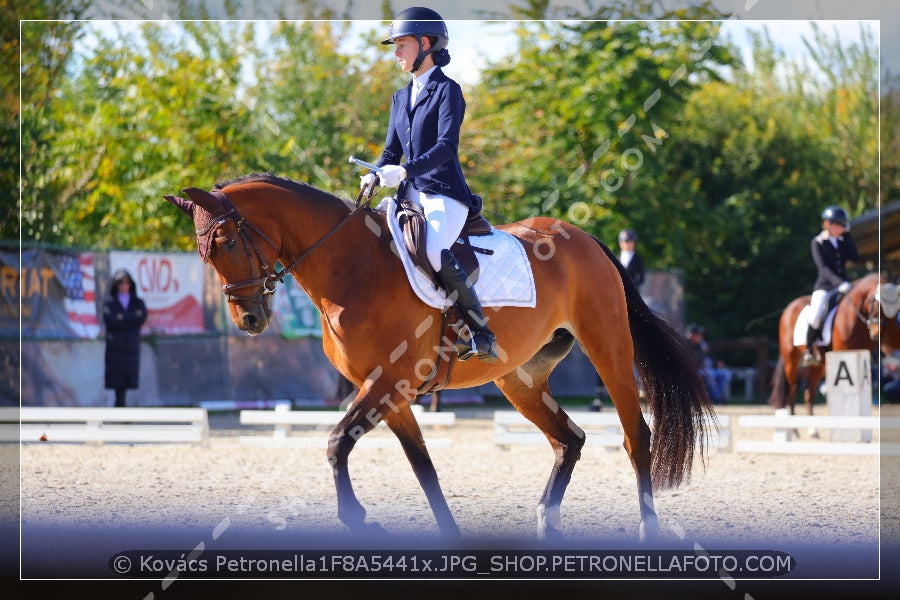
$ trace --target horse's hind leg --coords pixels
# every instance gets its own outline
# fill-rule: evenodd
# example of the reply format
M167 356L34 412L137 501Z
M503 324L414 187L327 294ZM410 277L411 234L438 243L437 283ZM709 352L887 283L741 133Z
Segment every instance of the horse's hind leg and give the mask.
M574 340L568 332L560 331L533 359L515 371L494 382L519 412L538 427L549 440L555 456L554 464L537 509L537 535L542 538L559 534L561 502L584 443L584 431L574 424L551 396L549 390L548 378L553 369L572 347Z
M631 369L622 366L619 371L606 370L602 375L607 384L611 399L618 413L624 434L624 446L636 475L641 519L639 530L639 540L646 541L655 538L659 532L658 518L654 506L651 470L651 431L645 420L641 411L637 386Z
M655 538L659 535L658 519L654 505L651 469L652 458L651 449L651 431L645 420L641 411L638 388L633 369L634 351L629 331L626 324L623 331L606 331L604 335L597 334L581 339L582 347L606 385L620 420L624 435L623 447L626 451L636 475L641 519L639 530L639 540L646 541ZM604 340L605 345L598 345L595 340Z
M437 521L441 534L459 538L459 529L450 511L439 483L437 474L431 459L427 451L421 430L408 403L403 402L397 406L397 412L391 411L385 415L385 421L390 429L396 434L419 482L425 493Z

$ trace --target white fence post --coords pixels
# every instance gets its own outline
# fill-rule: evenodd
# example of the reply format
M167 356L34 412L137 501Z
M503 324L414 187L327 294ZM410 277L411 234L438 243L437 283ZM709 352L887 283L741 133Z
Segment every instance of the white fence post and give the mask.
M867 350L856 350L854 351L834 351L826 353L826 396L830 416L872 416L872 392L871 355ZM833 429L831 433L831 440L843 442L872 442L872 430L846 429Z

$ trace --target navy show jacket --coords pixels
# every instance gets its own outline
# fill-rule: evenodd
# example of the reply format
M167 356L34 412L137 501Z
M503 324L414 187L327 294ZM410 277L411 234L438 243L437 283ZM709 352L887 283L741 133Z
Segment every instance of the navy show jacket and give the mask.
M859 257L857 248L852 237L848 231L838 238L837 247L832 246L828 232L823 230L820 234L813 238L811 242L811 253L817 269L817 278L814 285L814 290L832 290L848 279L845 265L846 261L858 261Z
M398 198L405 194L405 185L411 185L421 192L446 196L457 200L471 208L480 209L478 197L471 194L464 178L458 156L460 130L465 114L465 101L459 84L444 74L440 67L435 67L417 98L415 106L410 110L408 105L413 81L393 94L390 118L384 149L377 165L400 164L401 156L406 156L405 167L408 179L402 183L398 191Z

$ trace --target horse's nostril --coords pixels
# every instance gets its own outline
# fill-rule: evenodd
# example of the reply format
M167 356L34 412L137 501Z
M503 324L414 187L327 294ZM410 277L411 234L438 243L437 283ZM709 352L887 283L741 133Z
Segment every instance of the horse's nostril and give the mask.
M251 314L246 314L243 319L245 327L252 328L256 325L258 320L256 316Z

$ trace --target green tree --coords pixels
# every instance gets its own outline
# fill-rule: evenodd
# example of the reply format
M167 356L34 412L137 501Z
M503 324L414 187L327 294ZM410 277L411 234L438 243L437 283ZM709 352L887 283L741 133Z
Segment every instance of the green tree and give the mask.
M380 152L384 138L391 95L402 84L395 66L377 44L374 32L363 35L362 43L379 51L352 57L340 51L340 44L349 34L348 23L280 23L266 44L273 55L258 91L260 106L265 106L271 117L267 122L270 133L268 146L260 149L264 166L269 170L309 180L314 185L346 197L355 197L358 191L358 168L350 166L346 160L351 153L372 159Z
M44 211L53 210L62 229L47 241L104 248L119 247L157 248L168 244L167 232L172 230L175 214L159 210L161 196L201 180L211 181L230 171L236 149L240 149L249 112L238 76L252 30L250 25L185 22L179 29L146 21L137 32L123 32L112 38L97 34L95 51L60 89L60 101L53 121L58 131L54 144L60 163L52 172L68 186L55 190Z
M834 201L845 206L853 216L875 207L879 189L879 167L878 129L879 107L878 49L873 32L863 24L860 25L860 42L851 44L843 44L836 32L833 37L812 22L813 40L804 39L804 43L818 72L813 69L800 68L794 76L795 81L809 82L807 93L793 93L792 97L801 99L814 98L811 115L832 154L831 165L837 170L840 181L832 191Z
M7 190L19 190L19 98L23 111L21 118L21 149L23 178L20 205L12 194L3 204L0 238L19 238L19 213L22 218L22 238L45 239L55 236L60 229L58 205L60 197L69 185L67 181L55 175L60 160L53 144L60 130L53 116L59 107L58 89L69 75L69 67L75 44L82 34L82 24L78 21L88 9L88 0L73 2L60 0L31 6L25 11L11 3L3 5L4 13L15 18L3 21L3 35L5 112L3 118L2 170ZM21 48L18 33L13 37L7 26L17 23L18 19L35 19L21 23ZM15 81L7 69L21 63L21 73L14 73ZM13 91L18 91L19 97L12 97Z
M834 88L801 66L786 60L764 33L754 40L753 69L737 69L730 84L710 83L695 91L688 104L676 139L660 152L669 169L666 180L681 213L664 228L668 245L661 266L679 266L687 273L686 306L688 315L708 320L711 337L739 337L750 333L775 335L774 318L790 299L809 292L816 273L810 257L809 242L820 226L819 214L826 205L838 203L857 213L874 207L874 196L856 204L861 188L848 186L848 179L854 177L859 185L878 171L867 155L873 148L864 142L875 137L877 122L866 117L875 94L867 78L874 73L869 49L848 49L843 56L857 56L859 73ZM845 98L845 105L835 104L835 98ZM821 40L815 47L833 47Z
M900 199L900 78L889 75L882 83L880 136L881 142L881 203L885 204Z
M479 132L471 154L464 157L473 169L472 184L485 191L490 210L517 218L539 213L573 221L606 239L655 199L654 209L671 205L664 197L664 167L657 159L657 152L676 128L689 93L704 81L719 79L717 68L734 62L729 48L717 42L718 26L715 22L675 20L685 13L666 13L663 21L608 21L623 14L624 4L618 4L574 22L553 21L525 22L518 24L519 53L490 67L474 93L472 124L467 126ZM641 10L650 10L655 3L645 3Z
M23 176L22 211L25 240L110 248L170 248L187 246L177 212L160 198L190 184L201 186L254 171L285 168L288 175L321 157L321 153L309 154L309 161L270 161L267 156L280 154L288 138L279 136L278 124L287 115L303 111L303 95L315 86L302 90L279 85L283 102L275 103L265 88L275 68L257 36L254 22L183 21L179 22L145 21L139 29L70 22L35 22L23 29ZM318 79L331 68L322 57L334 57L335 41L324 34L306 40L324 45L303 47L301 64ZM320 131L329 139L316 147L328 146L335 155L346 150L334 144L336 122L324 122L319 114L305 131ZM309 18L337 16L333 10L311 1L280 9ZM351 80L334 94L333 114L345 113L353 97ZM204 7L182 2L176 6L180 14L206 18ZM237 15L235 5L225 6L225 11ZM81 57L72 53L80 39Z

